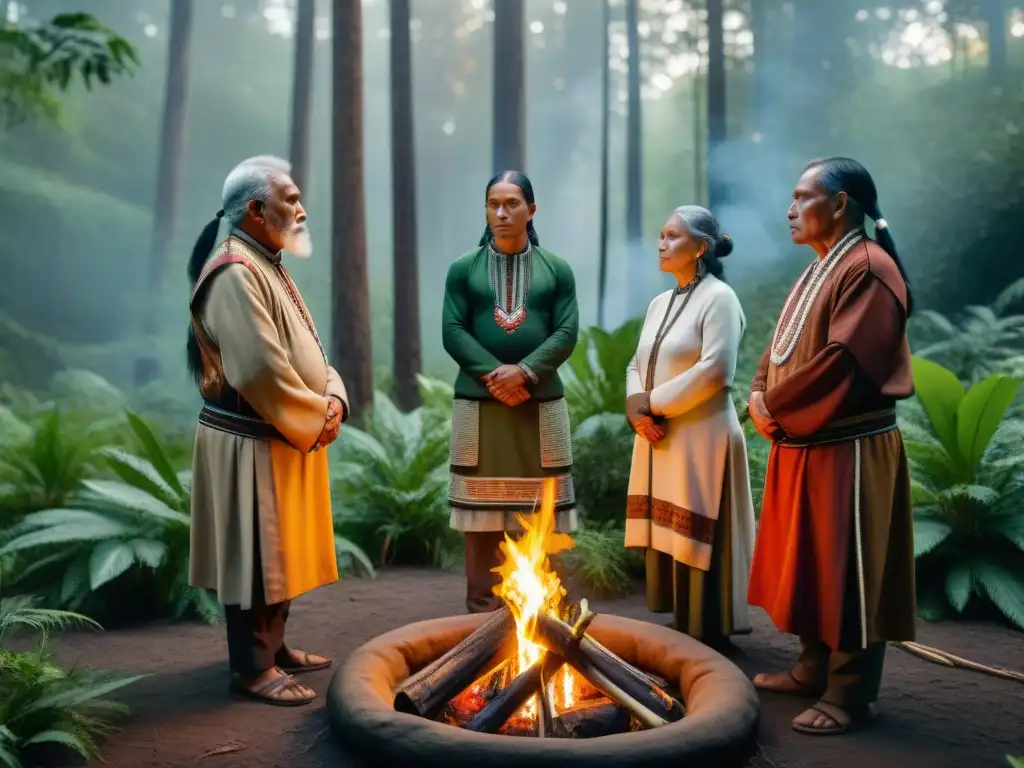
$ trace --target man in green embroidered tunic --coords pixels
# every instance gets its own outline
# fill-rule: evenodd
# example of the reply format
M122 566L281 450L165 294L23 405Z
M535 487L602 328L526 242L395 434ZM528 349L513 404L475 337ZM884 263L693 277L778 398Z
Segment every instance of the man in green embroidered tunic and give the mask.
M517 516L534 511L540 499L543 477L556 477L557 530L571 533L576 527L569 417L558 369L573 353L578 334L578 312L574 275L569 264L540 246L532 221L536 208L531 182L521 173L507 171L492 179L485 190L487 227L478 248L457 258L448 271L443 308L443 344L460 367L453 402L450 494L451 526L465 534L468 611L481 613L499 608L500 600L493 594L505 531L521 531Z

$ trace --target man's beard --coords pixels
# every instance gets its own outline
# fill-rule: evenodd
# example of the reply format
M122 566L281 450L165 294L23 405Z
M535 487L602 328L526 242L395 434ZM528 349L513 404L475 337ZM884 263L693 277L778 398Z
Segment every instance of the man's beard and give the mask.
M305 224L293 225L287 229L282 231L282 240L285 250L300 259L307 259L311 257L313 251L310 233Z

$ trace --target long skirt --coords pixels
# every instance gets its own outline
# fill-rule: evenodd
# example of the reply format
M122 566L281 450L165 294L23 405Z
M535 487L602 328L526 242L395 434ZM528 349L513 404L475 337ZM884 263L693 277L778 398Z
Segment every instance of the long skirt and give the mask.
M556 525L559 532L573 532L577 526L572 470L572 455L568 410L564 398L547 401L529 400L513 409L493 400L471 400L456 398L453 404L449 502L451 507L450 526L462 532L522 531L517 516L535 513L542 497L542 484L545 478L554 478L556 483Z
M706 572L677 561L670 555L650 548L646 549L646 590L648 610L655 613L673 613L675 629L703 641L715 641L736 634L749 633L749 628L735 628L733 619L735 586L732 582L732 510L729 494L730 483L724 483L720 514L717 521L710 568Z

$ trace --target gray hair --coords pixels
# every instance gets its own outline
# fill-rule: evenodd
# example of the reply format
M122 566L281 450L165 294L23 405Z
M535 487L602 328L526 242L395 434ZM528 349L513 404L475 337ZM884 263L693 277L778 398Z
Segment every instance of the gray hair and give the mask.
M234 227L239 225L247 214L247 206L250 201L266 202L271 194L273 183L290 177L291 163L279 157L268 155L261 155L248 158L237 165L227 176L222 191L222 208L228 225Z
M692 237L707 243L707 252L714 255L723 238L717 219L708 209L695 205L685 205L676 208L672 213L682 219Z

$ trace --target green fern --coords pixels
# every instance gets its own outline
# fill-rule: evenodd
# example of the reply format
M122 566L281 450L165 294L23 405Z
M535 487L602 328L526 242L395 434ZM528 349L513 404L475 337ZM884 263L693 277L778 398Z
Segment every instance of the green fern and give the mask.
M447 496L450 425L448 418L429 408L422 407L409 413L400 412L386 395L377 391L369 426L366 431L346 426L332 449L332 497L337 533L351 539L361 549L380 553L378 562L427 563L446 567L457 561L461 538L450 528ZM354 560L365 567L367 562L364 555Z
M1018 447L1024 423L1009 414L1019 383L1016 379L995 375L982 379L967 391L953 373L936 363L915 357L913 363L918 402L901 406L900 419L911 469L919 607L926 618L938 618L950 611L961 614L974 597L991 603L1012 623L1024 629L1024 471Z
M100 630L100 626L86 616L63 611L37 608L33 597L0 598L0 765L23 768L25 748L46 743L59 744L78 753L87 759L100 759L97 740L111 731L111 717L127 710L122 706L103 698L137 680L142 676L124 677L82 668L65 671L53 662L48 641L49 632L78 624ZM7 634L20 629L33 631L40 636L33 651L18 652L2 647Z

